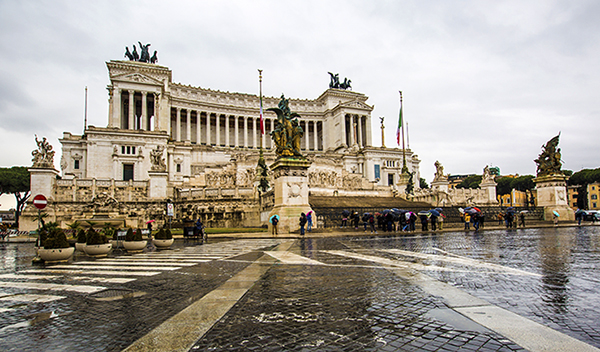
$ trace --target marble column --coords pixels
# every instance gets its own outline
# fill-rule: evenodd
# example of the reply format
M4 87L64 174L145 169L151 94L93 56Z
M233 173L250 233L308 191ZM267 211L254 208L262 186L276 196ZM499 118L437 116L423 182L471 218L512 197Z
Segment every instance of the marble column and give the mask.
M309 121L307 120L305 120L305 127L304 131L305 137L305 150L308 151L310 150L310 146L309 129L310 131Z
M245 116L243 117L244 123L244 147L247 148L248 148L248 120L247 116Z
M362 127L362 117L360 116L358 116L358 123L357 127L358 135L358 143L359 147L363 148Z
M313 126L314 130L313 131L314 149L316 152L318 149L318 121L313 121Z
M215 144L216 146L220 146L221 142L220 123L220 114L217 113L215 116L216 120L216 140Z
M230 145L230 140L229 121L229 115L225 115L225 144L228 148Z
M176 127L175 134L176 132L175 139L177 141L181 141L181 108L176 108Z
M253 126L253 148L258 148L257 139L257 125L256 121L257 119L253 117L251 117Z
M201 144L201 115L200 111L196 111L196 144L199 145Z
M274 119L270 119L270 131L273 131L274 129L274 125L275 121ZM273 141L269 134L269 136L267 137L269 140L269 148L272 149L274 145L273 146Z
M154 102L154 131L158 131L160 129L159 126L159 114L158 109L159 105L158 104L159 94L153 93L154 95L153 104Z
M348 146L354 146L356 142L355 141L355 127L354 116L350 116L350 127L351 131L350 136L350 145Z
M238 128L239 122L239 118L238 116L234 116L234 146L237 148L239 145L239 126Z
M128 113L128 129L134 129L134 114L135 106L134 95L134 91L129 89L128 94L129 92L129 97L128 108L129 106Z
M191 140L191 111L190 109L186 109L187 114L186 115L186 136L185 140L186 142L190 142Z
M140 123L141 125L139 129L143 130L147 130L148 128L147 104L147 92L141 92L142 96L142 107Z
M125 126L121 126L122 120L122 116L121 95L121 89L117 88L114 88L113 91L113 122L112 127L117 127L122 128Z
M211 132L210 134L211 129L210 112L206 112L206 144L207 146L211 145Z

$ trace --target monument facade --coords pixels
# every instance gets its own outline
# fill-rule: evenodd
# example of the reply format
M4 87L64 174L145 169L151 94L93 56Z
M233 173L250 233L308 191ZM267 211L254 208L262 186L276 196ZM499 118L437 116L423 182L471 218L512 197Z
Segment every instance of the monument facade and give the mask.
M281 130L300 130L283 152L302 154L310 166L305 170L308 195L337 195L390 196L398 193L397 185L402 173L403 150L399 148L385 148L372 146L371 113L374 107L367 103L368 96L351 90L349 79L337 85L337 80L316 99L286 99L288 108L303 117L285 125L281 124L275 111L264 111L264 134L261 139L260 102L258 95L242 93L225 92L172 82L172 71L149 57L148 46L140 43L145 61L129 52L128 60L113 60L106 63L110 81L107 87L109 108L106 127L87 126L82 136L65 131L61 139L60 178L54 180L51 189L47 186L45 191L54 202L51 208L59 221L68 222L87 215L81 206L103 191L118 200L119 212L134 227L152 218L164 217L163 204L168 198L176 204L176 217L201 217L211 226L260 226L265 224L274 200L273 189L257 192L258 178L256 168L262 147L266 165L271 166L278 157L277 138L281 138ZM407 165L416 186L420 183L419 158L408 148L405 152ZM280 98L263 97L263 107L279 106ZM274 170L267 172L272 184Z

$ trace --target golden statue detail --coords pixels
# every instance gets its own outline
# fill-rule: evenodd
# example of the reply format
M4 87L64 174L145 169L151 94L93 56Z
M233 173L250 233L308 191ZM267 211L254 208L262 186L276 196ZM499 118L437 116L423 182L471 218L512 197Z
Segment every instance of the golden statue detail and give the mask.
M303 158L301 151L301 139L304 133L302 128L298 120L300 117L299 113L291 112L289 108L289 101L283 94L277 108L269 108L268 111L272 111L277 114L277 118L274 130L270 132L270 134L276 146L276 155L279 157L288 157Z

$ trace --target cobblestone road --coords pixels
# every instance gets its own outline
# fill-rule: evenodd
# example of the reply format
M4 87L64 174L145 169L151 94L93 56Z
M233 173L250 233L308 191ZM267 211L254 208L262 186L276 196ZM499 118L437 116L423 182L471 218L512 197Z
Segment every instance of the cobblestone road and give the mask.
M524 348L495 330L484 327L451 308L442 294L431 294L405 273L420 273L512 312L596 347L600 347L598 289L600 285L600 231L597 227L487 231L479 233L460 232L393 237L360 237L297 239L283 252L274 251L285 239L248 239L225 241L199 246L180 246L175 250L142 253L137 255L113 254L111 258L92 260L81 255L71 264L41 267L30 265L34 250L31 244L0 244L0 347L8 351L119 351L131 345L259 259L270 258L271 262L255 283L211 329L188 346L191 351L253 350L320 351L372 350L383 351L423 350L428 351L510 351Z

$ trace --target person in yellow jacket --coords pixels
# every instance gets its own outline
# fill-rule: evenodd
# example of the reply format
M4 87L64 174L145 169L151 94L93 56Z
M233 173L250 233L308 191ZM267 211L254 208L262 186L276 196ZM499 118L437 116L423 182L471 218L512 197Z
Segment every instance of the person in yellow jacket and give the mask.
M471 218L470 214L466 213L464 217L465 225L464 229L466 230L470 230L470 224Z

